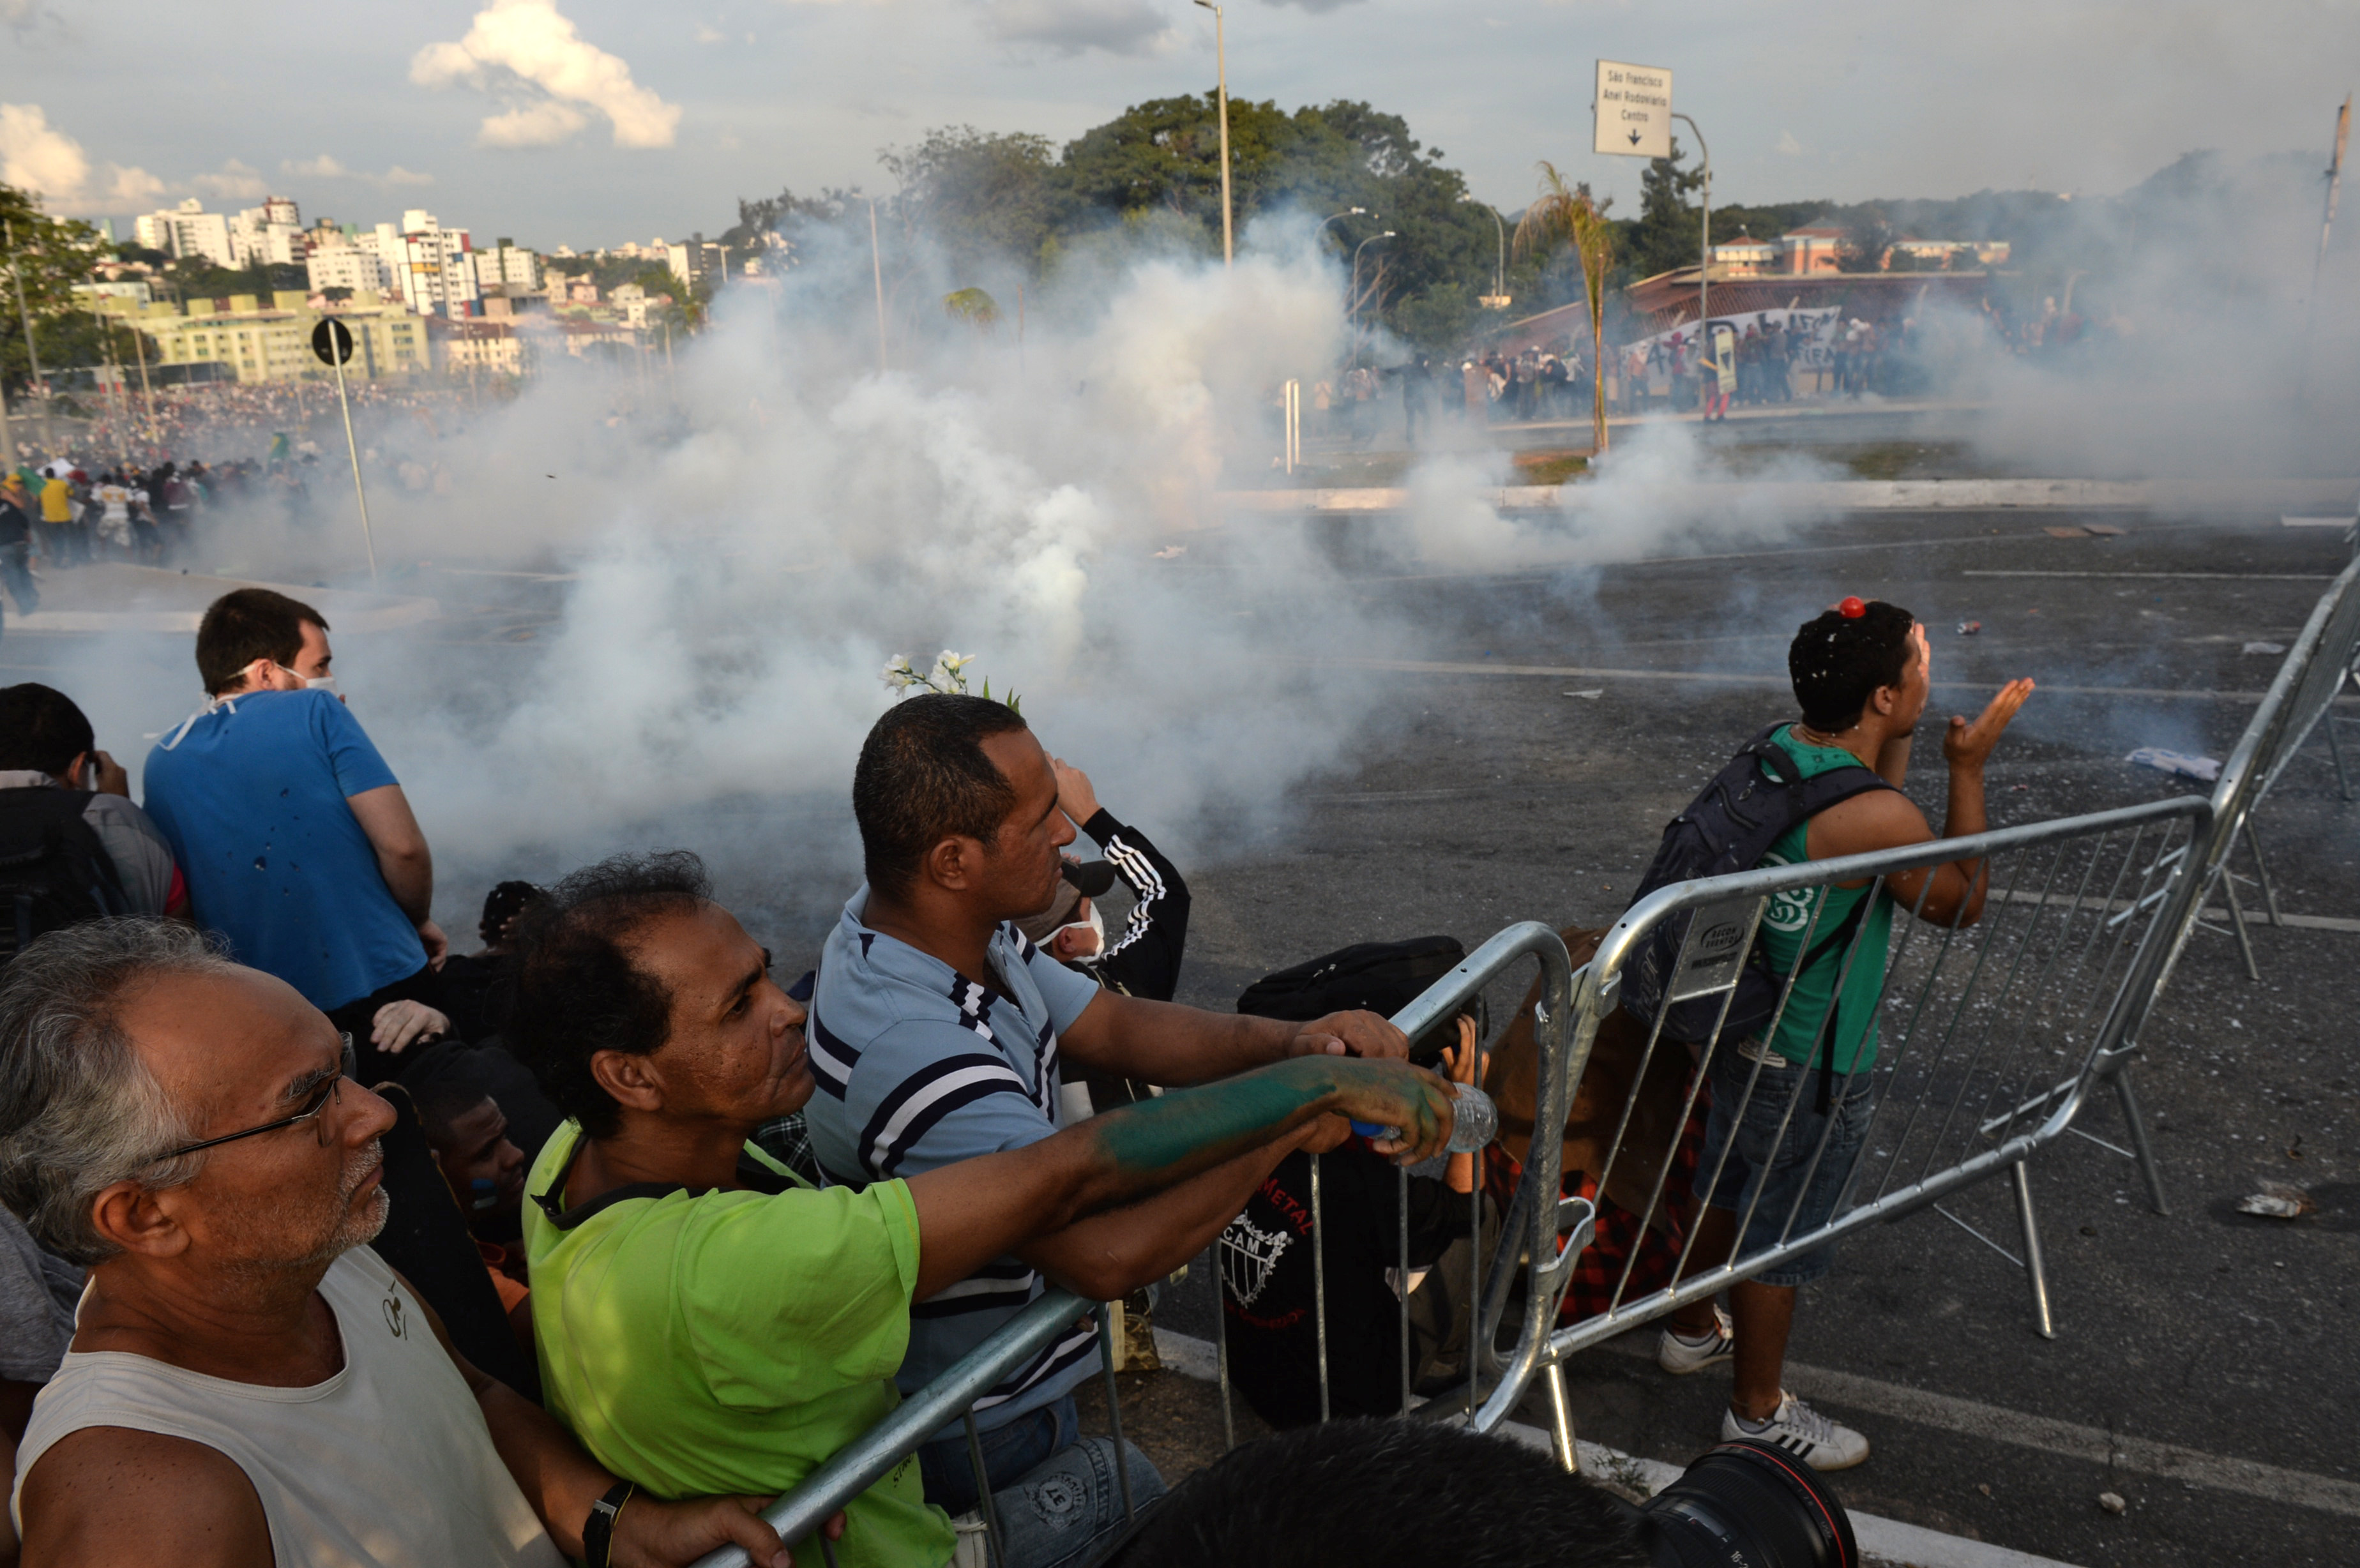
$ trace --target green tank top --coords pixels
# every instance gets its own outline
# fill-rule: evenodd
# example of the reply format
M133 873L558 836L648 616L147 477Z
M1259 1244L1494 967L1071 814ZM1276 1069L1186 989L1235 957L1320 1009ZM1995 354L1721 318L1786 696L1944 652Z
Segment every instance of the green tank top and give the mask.
M1810 931L1812 948L1828 950L1796 977L1770 1049L1797 1064L1810 1064L1825 1022L1829 1002L1851 942L1828 942L1871 890L1870 887L1802 889L1775 895L1764 917L1760 934L1775 972L1784 977L1795 964L1806 931ZM1879 889L1874 906L1868 911L1838 1013L1835 1071L1849 1074L1873 1066L1875 1053L1875 1013L1888 956L1894 904L1889 895ZM1841 748L1803 744L1788 725L1771 737L1792 755L1806 779L1860 763L1858 757ZM1778 837L1761 864L1793 865L1808 861L1807 820Z

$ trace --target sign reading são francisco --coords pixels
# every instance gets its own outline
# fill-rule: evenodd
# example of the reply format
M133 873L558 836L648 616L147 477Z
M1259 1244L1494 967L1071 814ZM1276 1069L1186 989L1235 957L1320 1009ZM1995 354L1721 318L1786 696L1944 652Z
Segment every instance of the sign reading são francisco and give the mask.
M1670 70L1601 60L1597 67L1594 147L1596 153L1652 158L1669 158L1671 135L1672 73Z

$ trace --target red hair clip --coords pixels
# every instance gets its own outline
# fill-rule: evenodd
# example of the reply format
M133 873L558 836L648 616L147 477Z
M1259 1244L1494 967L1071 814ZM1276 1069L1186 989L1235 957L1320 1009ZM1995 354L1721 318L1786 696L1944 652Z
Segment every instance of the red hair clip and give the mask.
M1835 606L1837 613L1844 618L1852 619L1864 617L1866 606L1863 601L1856 596L1847 596Z

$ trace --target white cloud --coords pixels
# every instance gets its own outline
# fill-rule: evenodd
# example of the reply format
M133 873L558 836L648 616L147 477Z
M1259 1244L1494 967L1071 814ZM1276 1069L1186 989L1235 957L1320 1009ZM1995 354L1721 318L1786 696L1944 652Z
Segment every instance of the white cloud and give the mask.
M1805 150L1802 145L1790 131L1782 130L1774 150L1782 155L1793 157L1801 155Z
M410 171L397 164L380 175L348 168L333 156L323 153L309 159L282 161L281 172L299 178L323 180L348 180L377 187L422 186L434 183L433 175Z
M710 45L726 41L727 35L707 24L700 23L694 27L694 38L697 43Z
M553 0L491 0L459 41L431 43L414 57L410 74L414 83L434 89L464 82L512 96L522 95L526 102L482 122L478 140L486 147L516 147L554 145L578 133L588 122L583 109L594 110L610 120L615 146L637 149L673 146L683 110L634 82L628 62L580 38L574 23L560 14Z
M257 171L235 158L225 161L220 170L196 176L189 182L194 189L224 201L258 201L268 193L268 185Z
M49 207L62 212L120 212L143 206L164 194L164 183L142 169L108 163L94 169L82 145L65 131L50 125L40 105L0 104L0 181L37 194Z
M986 31L1001 42L1041 46L1058 55L1076 55L1092 49L1120 55L1150 53L1170 34L1165 13L1148 0L989 0L985 18Z

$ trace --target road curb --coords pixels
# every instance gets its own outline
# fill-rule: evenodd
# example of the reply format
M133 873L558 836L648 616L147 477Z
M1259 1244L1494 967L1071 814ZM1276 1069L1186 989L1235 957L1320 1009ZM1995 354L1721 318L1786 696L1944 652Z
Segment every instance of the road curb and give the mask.
M1854 1511L1850 1514L1862 1552L1870 1562L1905 1568L2072 1568L2060 1561L1942 1533L1896 1520ZM1584 1472L1634 1477L1653 1494L1678 1478L1683 1467L1633 1456L1598 1444L1577 1440ZM1165 1369L1201 1381L1218 1381L1218 1353L1210 1342L1158 1327L1153 1331L1157 1351ZM1509 1421L1498 1429L1501 1435L1546 1454L1552 1448L1548 1434L1535 1427Z

